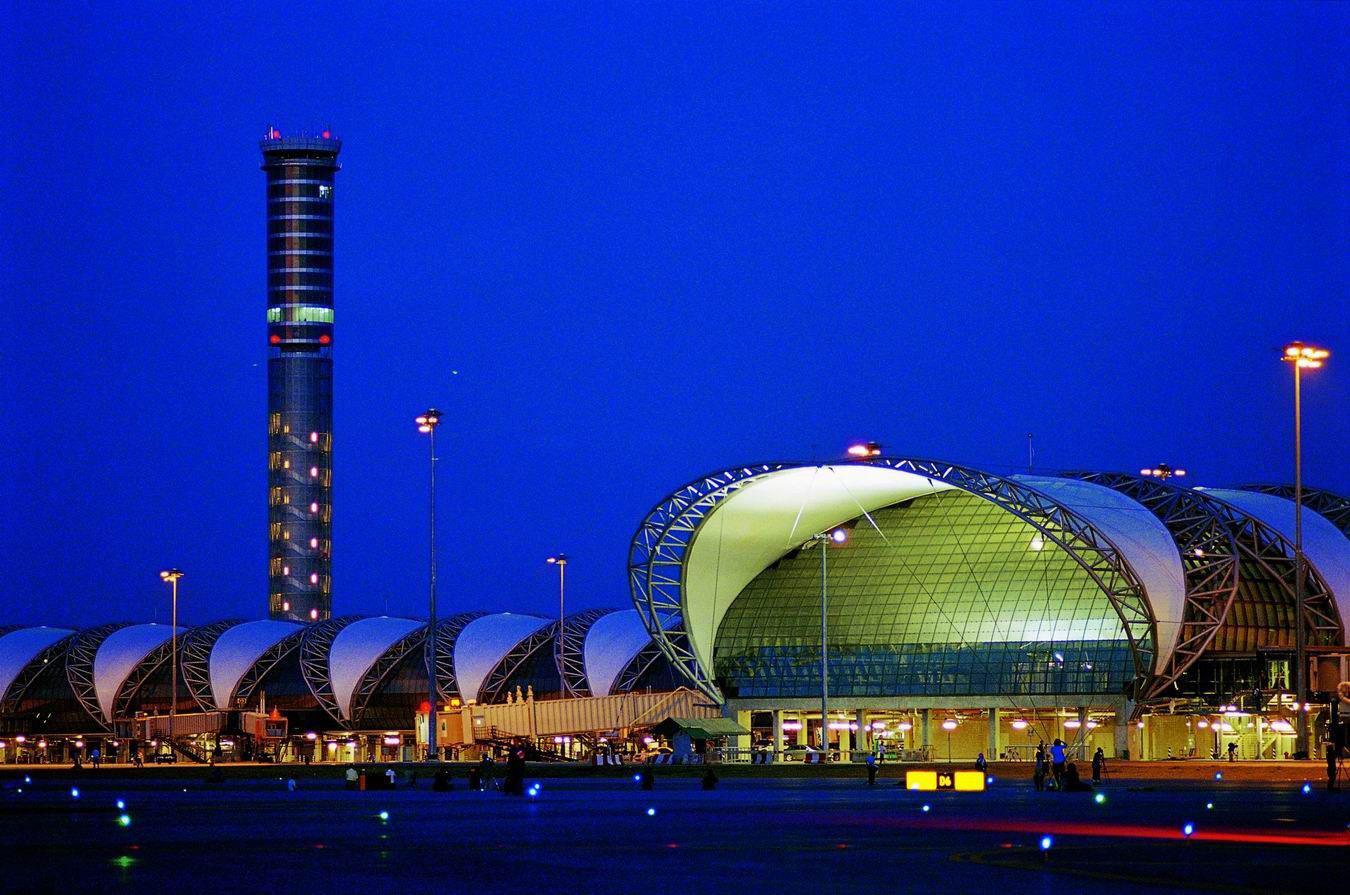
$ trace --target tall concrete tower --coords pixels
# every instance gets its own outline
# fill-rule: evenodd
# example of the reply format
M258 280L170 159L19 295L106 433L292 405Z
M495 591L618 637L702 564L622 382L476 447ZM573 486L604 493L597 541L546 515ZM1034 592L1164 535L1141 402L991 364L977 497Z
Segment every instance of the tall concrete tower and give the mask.
M327 130L318 136L286 136L271 128L260 144L267 181L268 371L269 617L302 621L327 620L331 613L331 501L334 182L341 145Z

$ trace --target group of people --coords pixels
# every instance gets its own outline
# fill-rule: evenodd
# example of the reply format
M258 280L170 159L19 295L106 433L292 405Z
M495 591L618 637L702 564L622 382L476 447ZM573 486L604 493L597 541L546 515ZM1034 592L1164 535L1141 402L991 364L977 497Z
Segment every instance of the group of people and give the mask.
M1060 791L1092 791L1093 784L1100 785L1105 767L1105 753L1099 746L1092 757L1092 784L1083 781L1075 763L1068 761L1068 747L1062 740L1055 738L1047 751L1044 741L1039 743L1035 755L1033 781L1036 791L1044 791L1047 787Z

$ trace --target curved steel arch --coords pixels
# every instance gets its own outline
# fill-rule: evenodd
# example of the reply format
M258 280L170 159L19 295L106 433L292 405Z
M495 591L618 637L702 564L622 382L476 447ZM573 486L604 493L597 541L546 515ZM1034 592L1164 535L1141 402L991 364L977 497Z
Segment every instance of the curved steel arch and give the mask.
M531 634L513 647L496 665L484 680L476 700L481 704L491 704L503 695L502 691L513 674L527 661L545 646L550 644L558 635L560 623L555 621Z
M72 632L39 652L29 661L11 683L6 691L0 695L0 716L11 715L17 712L19 704L28 689L36 678L56 659L63 659L70 644L78 636L78 632Z
M438 700L446 701L459 698L459 687L454 665L454 650L459 635L470 622L490 614L486 611L471 611L455 615L437 622L436 635L435 677ZM429 664L430 657L426 657L425 664ZM429 639L425 646L430 649Z
M104 721L97 697L93 665L99 647L107 637L119 629L127 627L129 623L112 623L79 632L72 638L65 655L66 673L67 680L77 700L93 720L106 732L113 733L112 725Z
M342 629L359 620L361 616L349 615L312 624L304 630L300 643L300 668L306 685L320 706L339 725L350 731L351 725L343 719L341 710L332 689L329 671L329 659L333 640Z
M1294 546L1284 535L1237 507L1203 490L1193 492L1201 497L1229 527L1240 554L1240 560L1259 565L1287 598L1291 606L1295 604L1295 577L1296 569ZM1344 635L1343 623L1350 621L1341 619L1332 592L1311 562L1304 562L1304 610L1309 644L1318 645L1339 645Z
M675 666L703 692L720 703L722 696L710 674L699 663L686 637L678 641L672 634L684 632L682 613L683 574L687 552L701 524L726 497L758 479L783 469L855 465L877 466L910 473L944 483L991 502L1038 529L1044 538L1064 549L1097 583L1121 622L1135 665L1132 693L1143 693L1152 675L1157 641L1155 622L1141 583L1114 543L1106 535L1067 506L1028 485L1006 477L943 461L892 457L873 457L866 460L823 464L787 462L740 466L707 475L688 483L657 504L640 525L631 542L628 567L631 594L650 635Z
M1344 534L1350 538L1350 498L1324 489L1303 486L1302 491L1302 504L1326 518ZM1237 490L1252 491L1280 497L1293 501L1295 497L1295 487L1291 484L1270 484L1247 484L1235 486Z
M210 680L210 656L215 643L229 629L243 622L238 619L230 619L189 629L180 640L179 653L179 667L183 681L193 699L204 712L216 711Z
M398 640L380 655L365 672L351 696L350 720L352 727L359 727L367 706L373 695L396 666L412 652L423 651L422 669L426 669L425 653L424 648L429 626L423 625Z
M1181 636L1162 672L1153 679L1143 698L1155 696L1172 684L1197 660L1215 638L1237 595L1239 577L1239 552L1235 538L1216 510L1192 490L1156 479L1123 473L1075 472L1059 474L1112 488L1145 507L1167 527L1177 546L1185 572L1186 594Z
M584 653L585 640L591 627L598 619L618 610L610 609L589 609L568 616L553 644L554 660L560 676L562 697L584 697L592 695L585 668Z
M308 630L308 626L302 626L297 630L287 635L263 652L241 678L230 697L227 707L240 705L241 701L246 702L269 672L278 664L298 648L305 634Z
M667 660L667 656L658 644L653 641L642 647L629 662L615 679L610 695L632 692L637 683L646 672L659 661ZM683 640L684 636L681 632L678 636Z

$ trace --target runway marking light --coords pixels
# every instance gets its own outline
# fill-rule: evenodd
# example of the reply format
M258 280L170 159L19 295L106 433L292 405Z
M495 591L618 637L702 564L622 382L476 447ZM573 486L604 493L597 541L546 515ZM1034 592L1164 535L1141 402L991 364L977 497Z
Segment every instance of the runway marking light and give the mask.
M72 787L70 791L71 797L77 799L80 797L80 792L78 788Z
M1053 837L1046 835L1039 840L1039 846L1042 851L1047 851L1053 846Z
M118 799L115 804L119 811L125 809L125 803L123 799Z
M1310 784L1305 782L1301 787L1301 791L1305 796L1311 793L1312 789Z
M930 804L923 804L921 809L924 813L928 813L931 809Z
M1220 781L1224 778L1222 772L1217 772L1214 774L1214 778L1216 781Z
M1104 794L1099 792L1094 797L1094 802L1097 804L1104 804L1106 798Z
M1206 809L1208 810L1212 810L1214 806L1212 802L1207 802L1206 805Z
M124 828L131 826L131 819L128 814L123 813L117 819L118 825Z
M1195 827L1193 823L1187 822L1189 823L1184 824L1181 831L1183 836L1188 839L1192 836L1195 831Z
M383 811L382 809L378 816L381 821L387 822L389 819L389 815L388 811Z
M652 817L656 815L656 809L650 806L646 811L647 816Z

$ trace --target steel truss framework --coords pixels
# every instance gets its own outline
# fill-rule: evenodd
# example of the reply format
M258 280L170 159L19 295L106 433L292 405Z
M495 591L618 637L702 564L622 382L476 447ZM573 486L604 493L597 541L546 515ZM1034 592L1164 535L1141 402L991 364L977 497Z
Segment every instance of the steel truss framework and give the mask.
M210 712L215 710L210 677L210 658L213 647L224 632L243 621L238 619L232 619L192 628L180 640L179 653L180 673L190 695L203 711Z
M632 692L642 677L657 663L667 660L666 654L656 642L652 641L643 647L625 667L617 677L611 690L611 694ZM690 649L682 634L676 634L682 642L683 649Z
M690 481L657 504L640 525L631 542L628 563L630 590L649 633L676 668L712 699L722 701L720 691L689 645L683 617L683 576L688 550L703 522L724 499L758 479L778 471L822 464L787 462L734 467ZM1113 543L1089 521L1047 495L1013 479L942 461L892 457L876 457L855 462L907 472L949 485L989 501L1038 529L1044 538L1064 549L1097 583L1120 619L1136 667L1132 693L1143 693L1152 674L1157 628L1141 582Z
M168 661L172 660L174 642L172 636L145 655L134 667L125 680L120 685L114 700L113 715L113 722L129 717L131 713L131 705L144 683ZM203 627L211 631L222 625L219 632L214 632L214 637L230 626L233 622L218 622ZM184 639L201 628L193 628L185 632L180 640ZM210 632L203 636L211 636Z
M333 640L342 629L359 620L361 616L349 615L309 625L304 631L300 641L299 665L306 685L320 706L336 723L346 729L350 729L349 723L344 720L331 686L329 660Z
M1292 607L1296 602L1294 545L1282 534L1232 505L1202 490L1193 491L1209 504L1230 529L1240 554L1240 564L1252 563L1260 567L1278 587ZM1342 622L1332 593L1311 562L1305 562L1304 622L1309 645L1339 645L1342 641Z
M111 724L104 719L97 697L93 665L98 648L110 634L128 625L124 623L111 623L80 632L72 637L65 652L65 667L67 680L76 699L94 722L107 732L114 732Z
M1163 671L1153 679L1143 698L1156 696L1176 681L1200 656L1215 638L1237 595L1239 576L1238 546L1230 530L1213 507L1192 490L1150 478L1122 473L1066 472L1061 475L1109 487L1129 497L1152 512L1166 527L1176 543L1185 573L1186 594L1180 638Z
M24 667L14 679L6 692L0 695L0 716L7 716L15 714L26 692L36 678L54 661L63 659L70 645L79 633L71 633L37 653Z
M473 611L455 615L437 622L435 668L437 699L443 701L460 698L459 689L454 663L454 651L458 636L469 623L490 613L483 611ZM426 641L426 649L430 649L430 641ZM423 664L431 664L428 657Z
M417 652L422 655L421 669L425 672L427 666L424 647L429 627L423 624L398 640L378 657L364 673L353 693L351 700L349 728L355 729L359 727L370 699L397 665L410 654Z
M227 707L241 707L246 704L267 674L283 660L298 648L309 627L305 626L289 634L263 652L242 677L230 697Z
M1350 498L1322 489L1305 487L1302 490L1302 504L1326 518L1344 534L1350 537ZM1249 484L1236 486L1238 490L1251 491L1273 495L1293 501L1295 497L1295 487L1291 484Z
M482 684L477 700L480 704L490 704L505 696L504 688L511 677L520 666L531 659L537 652L550 645L558 635L560 623L554 622L528 636L509 651L494 667Z
M560 633L553 643L555 664L559 672L563 697L584 697L592 695L584 661L584 646L587 635L591 627L599 618L618 610L606 609L593 609L580 612L567 617Z

